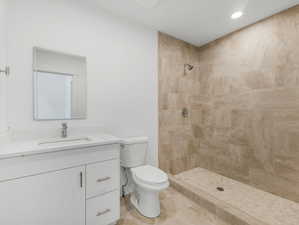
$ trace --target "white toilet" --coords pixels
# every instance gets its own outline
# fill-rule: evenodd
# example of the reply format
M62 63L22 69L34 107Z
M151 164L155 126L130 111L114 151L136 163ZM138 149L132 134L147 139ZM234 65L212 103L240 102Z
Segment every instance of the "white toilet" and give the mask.
M120 153L121 166L125 168L129 168L130 174L132 178L134 185L134 189L131 195L130 200L134 207L144 216L150 218L154 218L160 216L160 207L159 192L169 187L169 183L167 174L161 170L152 166L145 165L145 159L148 146L148 138L144 137L139 137L137 138L129 138L124 140L122 146Z

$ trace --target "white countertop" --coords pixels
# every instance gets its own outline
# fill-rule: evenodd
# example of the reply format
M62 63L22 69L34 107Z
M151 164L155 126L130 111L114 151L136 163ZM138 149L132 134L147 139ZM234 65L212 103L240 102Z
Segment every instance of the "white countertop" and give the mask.
M30 156L31 155L47 153L63 151L81 148L114 144L118 144L122 143L122 139L109 135L100 135L91 135L85 136L91 140L80 143L81 142L71 143L73 142L55 144L51 145L40 145L40 143L51 139L43 139L33 140L18 142L13 142L4 144L0 144L0 160L18 157ZM78 138L74 136L69 138Z

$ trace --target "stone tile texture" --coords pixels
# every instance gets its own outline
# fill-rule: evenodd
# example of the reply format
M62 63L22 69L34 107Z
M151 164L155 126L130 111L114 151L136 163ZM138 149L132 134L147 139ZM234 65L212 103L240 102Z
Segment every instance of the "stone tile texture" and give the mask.
M232 179L225 177L202 168L195 168L170 177L172 186L203 207L213 213L215 212L218 217L237 224L242 223L253 225L299 225L299 204L264 191L258 189ZM223 191L217 190L217 187L222 187Z
M201 167L294 201L299 202L299 48L299 5L285 11L253 25L224 37L200 48L193 46L162 33L159 34L159 158L160 168L172 174L176 174L197 167ZM184 70L184 64L191 64L195 68L191 71ZM189 111L187 117L182 116L183 107Z
M121 206L121 218L117 224L118 225L177 225L175 224L182 225L247 225L245 224L241 224L231 223L230 220L223 220L222 217L218 217L215 213L210 212L196 203L190 200L172 188L168 188L168 189L162 192L160 197L161 201L161 215L157 218L152 219L143 217L142 215L138 213L136 209L130 204L129 198L123 199Z

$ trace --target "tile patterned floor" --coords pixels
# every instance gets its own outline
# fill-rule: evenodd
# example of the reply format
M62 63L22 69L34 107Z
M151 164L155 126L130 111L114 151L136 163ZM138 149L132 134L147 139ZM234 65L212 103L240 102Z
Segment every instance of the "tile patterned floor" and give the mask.
M202 168L194 168L196 169L189 170L174 176L175 180L192 191L197 195L213 203L218 207L233 212L235 216L242 219L245 214L247 219L254 219L260 222L257 224L280 225L299 225L299 204L264 191L255 188L237 181L220 175ZM215 187L222 187L226 190L220 193ZM245 220L247 223L252 224L252 222Z
M159 218L153 219L146 218L142 216L133 208L129 202L128 198L122 201L121 210L121 219L117 225L177 225L175 224L182 225L230 225L217 218L217 217L184 196L172 188L168 188L166 191L162 192L160 197L161 201L161 214Z

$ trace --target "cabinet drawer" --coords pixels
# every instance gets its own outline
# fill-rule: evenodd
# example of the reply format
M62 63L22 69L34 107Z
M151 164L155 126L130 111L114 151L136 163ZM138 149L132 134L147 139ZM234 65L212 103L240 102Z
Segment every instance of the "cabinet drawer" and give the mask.
M115 191L95 198L88 199L86 205L86 225L105 225L113 223L117 221L120 217L120 198L119 191Z
M51 152L43 154L38 154L30 155L23 157L19 157L0 160L0 181L3 181L13 179L20 178L43 173L70 168L102 161L117 159L119 158L119 144L114 144L112 145L96 146L92 147L75 149L71 149L63 151L55 152ZM1 146L0 149L1 152Z
M107 161L99 163L88 165L86 169L86 194L87 198L89 198L108 192L112 191L116 189L119 189L120 181L119 172L120 174L120 169L119 160L109 160L111 161Z

